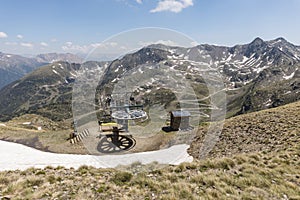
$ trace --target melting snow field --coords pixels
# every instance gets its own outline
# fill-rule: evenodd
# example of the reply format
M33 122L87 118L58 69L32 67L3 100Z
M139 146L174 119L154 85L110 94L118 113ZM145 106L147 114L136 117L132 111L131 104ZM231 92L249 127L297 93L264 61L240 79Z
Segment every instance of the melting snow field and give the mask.
M58 154L54 153L44 152L19 144L0 140L0 171L9 170L23 170L31 167L42 168L49 166L54 166L52 167L60 166L77 168L84 165L92 166L98 168L111 168L115 167L119 165L129 165L134 162L138 161L144 164L147 164L156 161L162 164L170 164L177 165L183 162L190 162L194 159L186 152L190 145L182 144L184 145L176 145L166 149L156 151L139 153L132 154L116 155L106 155L100 156L86 155L64 154Z

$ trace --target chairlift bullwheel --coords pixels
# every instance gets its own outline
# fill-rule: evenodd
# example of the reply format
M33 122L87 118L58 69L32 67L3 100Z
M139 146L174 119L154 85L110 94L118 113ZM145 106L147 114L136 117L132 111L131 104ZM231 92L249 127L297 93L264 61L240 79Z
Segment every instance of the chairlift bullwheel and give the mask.
M101 138L99 144L98 142L97 150L102 153L114 153L128 150L134 147L136 143L135 139L129 136L121 135L108 134L108 135L102 137L102 140Z

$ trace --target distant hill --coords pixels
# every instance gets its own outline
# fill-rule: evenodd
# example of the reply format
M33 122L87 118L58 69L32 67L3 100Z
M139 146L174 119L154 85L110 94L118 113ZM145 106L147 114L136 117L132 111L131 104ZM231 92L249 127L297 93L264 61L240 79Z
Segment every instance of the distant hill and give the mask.
M20 78L26 74L41 66L46 64L46 62L40 62L35 59L23 57L22 56L10 54L0 53L0 88Z
M69 53L48 53L46 54L40 54L36 56L36 58L39 62L52 63L60 61L63 61L71 63L82 63L83 61L84 60L80 57L76 55Z
M65 54L50 53L48 54L41 54L35 57L25 57L18 55L3 53L0 52L0 89L6 85L14 81L19 79L25 75L26 74L36 69L41 66L51 63L59 61L66 61L72 63L81 63L82 59L76 55L67 53Z
M0 114L2 119L11 118L12 115L17 116L24 113L37 113L43 112L45 116L52 118L52 116L57 116L54 118L60 119L62 116L67 118L71 117L70 108L70 104L72 96L72 83L67 81L67 79L75 78L76 71L80 66L80 64L71 64L64 62L59 62L41 67L20 79L8 85L1 90L1 95Z

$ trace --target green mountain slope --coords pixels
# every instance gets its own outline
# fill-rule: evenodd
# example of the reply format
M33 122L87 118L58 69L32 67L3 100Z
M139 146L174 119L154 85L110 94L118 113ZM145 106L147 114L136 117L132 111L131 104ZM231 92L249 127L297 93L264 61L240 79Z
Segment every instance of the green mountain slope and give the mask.
M0 105L1 114L0 115L1 120L6 120L19 115L30 113L40 114L49 118L58 120L61 119L66 119L71 117L71 104L70 104L72 96L72 83L75 79L76 71L81 66L78 64L71 64L64 62L58 62L42 67L27 75L21 79L8 85L1 90Z

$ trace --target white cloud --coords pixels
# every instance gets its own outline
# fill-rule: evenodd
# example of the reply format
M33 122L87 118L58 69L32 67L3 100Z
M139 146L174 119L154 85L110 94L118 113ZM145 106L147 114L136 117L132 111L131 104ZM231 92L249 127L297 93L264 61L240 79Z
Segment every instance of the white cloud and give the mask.
M139 45L144 46L148 46L154 44L161 44L169 46L177 46L179 45L175 42L171 40L159 40L157 41L141 41L140 40Z
M23 35L18 34L17 37L19 39L23 39Z
M124 46L120 46L120 49L123 50L128 50L128 47Z
M142 4L142 0L136 0L137 3Z
M15 46L19 44L16 42L5 42L5 45Z
M0 38L7 38L9 36L4 32L0 32Z
M93 48L92 45L78 45L74 44L71 42L67 42L61 47L64 51L71 52L79 52L86 53Z
M33 44L31 43L20 43L21 46L31 48L33 47Z
M65 45L70 46L74 45L73 44L72 42L66 42Z
M102 43L94 43L87 45L81 45L73 44L73 42L67 42L61 47L64 51L71 52L76 52L87 53L93 49L95 48L112 49L118 46L118 43L114 42Z
M41 42L40 45L44 47L47 47L49 45L45 42Z
M200 44L198 42L194 41L190 43L192 44L190 45L194 46L198 46Z
M157 5L155 9L150 10L151 13L161 12L164 11L168 11L178 13L182 11L185 7L186 8L190 6L193 6L193 0L160 0Z

